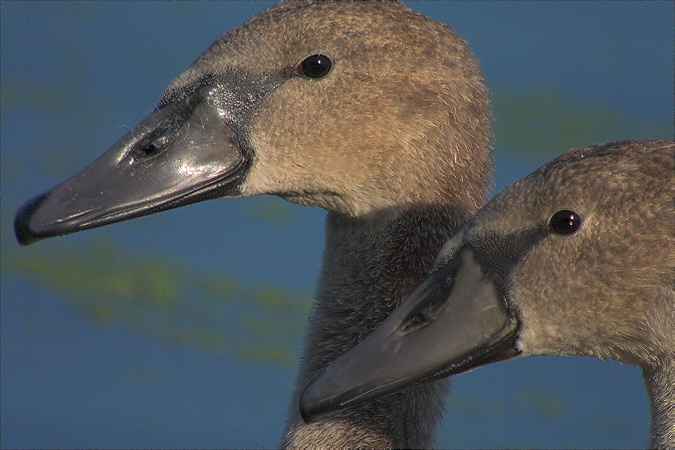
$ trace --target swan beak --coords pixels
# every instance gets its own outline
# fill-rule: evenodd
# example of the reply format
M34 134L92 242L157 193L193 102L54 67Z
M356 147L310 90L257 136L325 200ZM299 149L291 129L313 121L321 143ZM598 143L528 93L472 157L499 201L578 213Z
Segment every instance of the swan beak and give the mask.
M41 239L96 227L215 197L235 195L248 167L248 157L239 144L235 134L223 118L228 112L212 100L216 88L205 86L182 99L164 105L155 110L89 167L63 183L25 203L19 210L15 218L15 233L20 244L26 245Z
M471 249L465 246L451 262L435 272L373 332L351 350L333 362L309 384L300 399L300 413L307 422L320 414L356 404L372 398L471 369L479 365L509 358L519 353L515 346L519 321L508 310L493 281L485 276Z

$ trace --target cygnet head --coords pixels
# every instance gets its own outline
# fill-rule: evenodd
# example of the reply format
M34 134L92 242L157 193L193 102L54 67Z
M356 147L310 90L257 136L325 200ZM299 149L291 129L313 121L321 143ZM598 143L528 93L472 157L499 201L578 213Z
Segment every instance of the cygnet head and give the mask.
M675 351L675 218L675 145L671 142L644 142L637 141L605 144L574 151L560 157L497 196L468 229L465 241L471 245L490 247L491 235L502 236L495 241L513 242L511 270L504 268L504 287L507 306L512 305L522 325L516 346L525 355L552 354L575 354L615 360L644 367L653 365ZM503 258L492 249L486 249L491 265ZM532 234L531 243L520 237Z
M300 402L305 418L492 362L524 355L571 354L613 359L647 368L657 367L664 361L671 361L675 354L675 206L675 143L667 141L623 141L579 149L561 156L499 193L443 248L431 276L365 340L337 360L307 387Z
M461 38L450 28L395 2L345 2L301 1L276 4L220 37L191 67L170 84L156 109L133 130L84 171L21 207L15 222L18 240L25 245L43 238L91 228L211 198L271 194L302 204L317 206L354 218L376 217L382 212L395 213L415 205L441 205L473 213L483 201L491 176L489 103L478 64Z

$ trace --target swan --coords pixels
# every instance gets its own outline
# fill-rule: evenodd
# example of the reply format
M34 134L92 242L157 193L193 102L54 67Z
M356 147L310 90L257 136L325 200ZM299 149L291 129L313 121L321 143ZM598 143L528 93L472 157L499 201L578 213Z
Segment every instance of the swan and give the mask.
M441 251L433 274L371 335L328 367L304 392L299 405L308 421L324 412L355 404L492 362L528 355L580 355L613 360L640 366L650 399L652 419L650 447L675 447L675 186L675 141L620 141L575 150L561 156L505 189L486 205Z
M347 2L295 1L275 4L224 35L168 86L156 109L84 171L24 204L15 215L15 231L20 244L117 222L208 199L271 194L299 204L327 209L325 248L312 316L297 380L298 391L333 360L351 348L392 311L427 276L442 245L484 204L492 175L490 112L487 91L478 64L464 41L451 28L426 17L397 2ZM298 392L292 400L283 445L292 447L429 447L442 412L447 382L441 381L305 423L296 410Z

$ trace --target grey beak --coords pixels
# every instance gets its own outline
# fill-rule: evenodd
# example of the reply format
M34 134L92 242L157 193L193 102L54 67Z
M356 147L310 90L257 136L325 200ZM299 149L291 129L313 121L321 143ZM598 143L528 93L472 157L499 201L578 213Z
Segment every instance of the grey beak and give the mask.
M248 165L248 158L233 132L223 120L223 111L211 98L214 88L204 86L185 98L156 109L131 131L90 166L70 179L24 204L17 213L15 220L15 232L20 244L26 245L41 239L104 225L211 198L235 193L240 180Z
M470 248L463 248L450 263L434 273L372 333L355 347L332 363L310 383L300 398L300 411L306 421L322 413L356 404L372 398L470 369L484 363L501 360L518 354L513 345L517 336L518 322L508 311L493 282L484 275Z

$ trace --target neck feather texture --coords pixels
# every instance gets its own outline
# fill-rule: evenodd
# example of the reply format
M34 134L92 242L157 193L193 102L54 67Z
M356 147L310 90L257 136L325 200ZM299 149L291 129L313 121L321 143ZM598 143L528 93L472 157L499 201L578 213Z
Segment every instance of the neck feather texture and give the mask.
M650 443L650 448L675 448L675 359L672 354L670 358L666 358L659 367L643 369L643 374L649 395L652 415L652 419Z
M299 416L297 399L308 382L331 362L358 343L381 322L426 278L443 243L465 223L468 214L435 207L414 210L388 221L365 221L348 219L335 213L329 213L326 224L326 245L313 313L310 321L304 354L290 411L284 443L285 447L324 448L368 447L375 448L413 448L430 446L443 409L443 398L449 386L447 381L436 382L379 398L354 407L327 414L306 425Z

